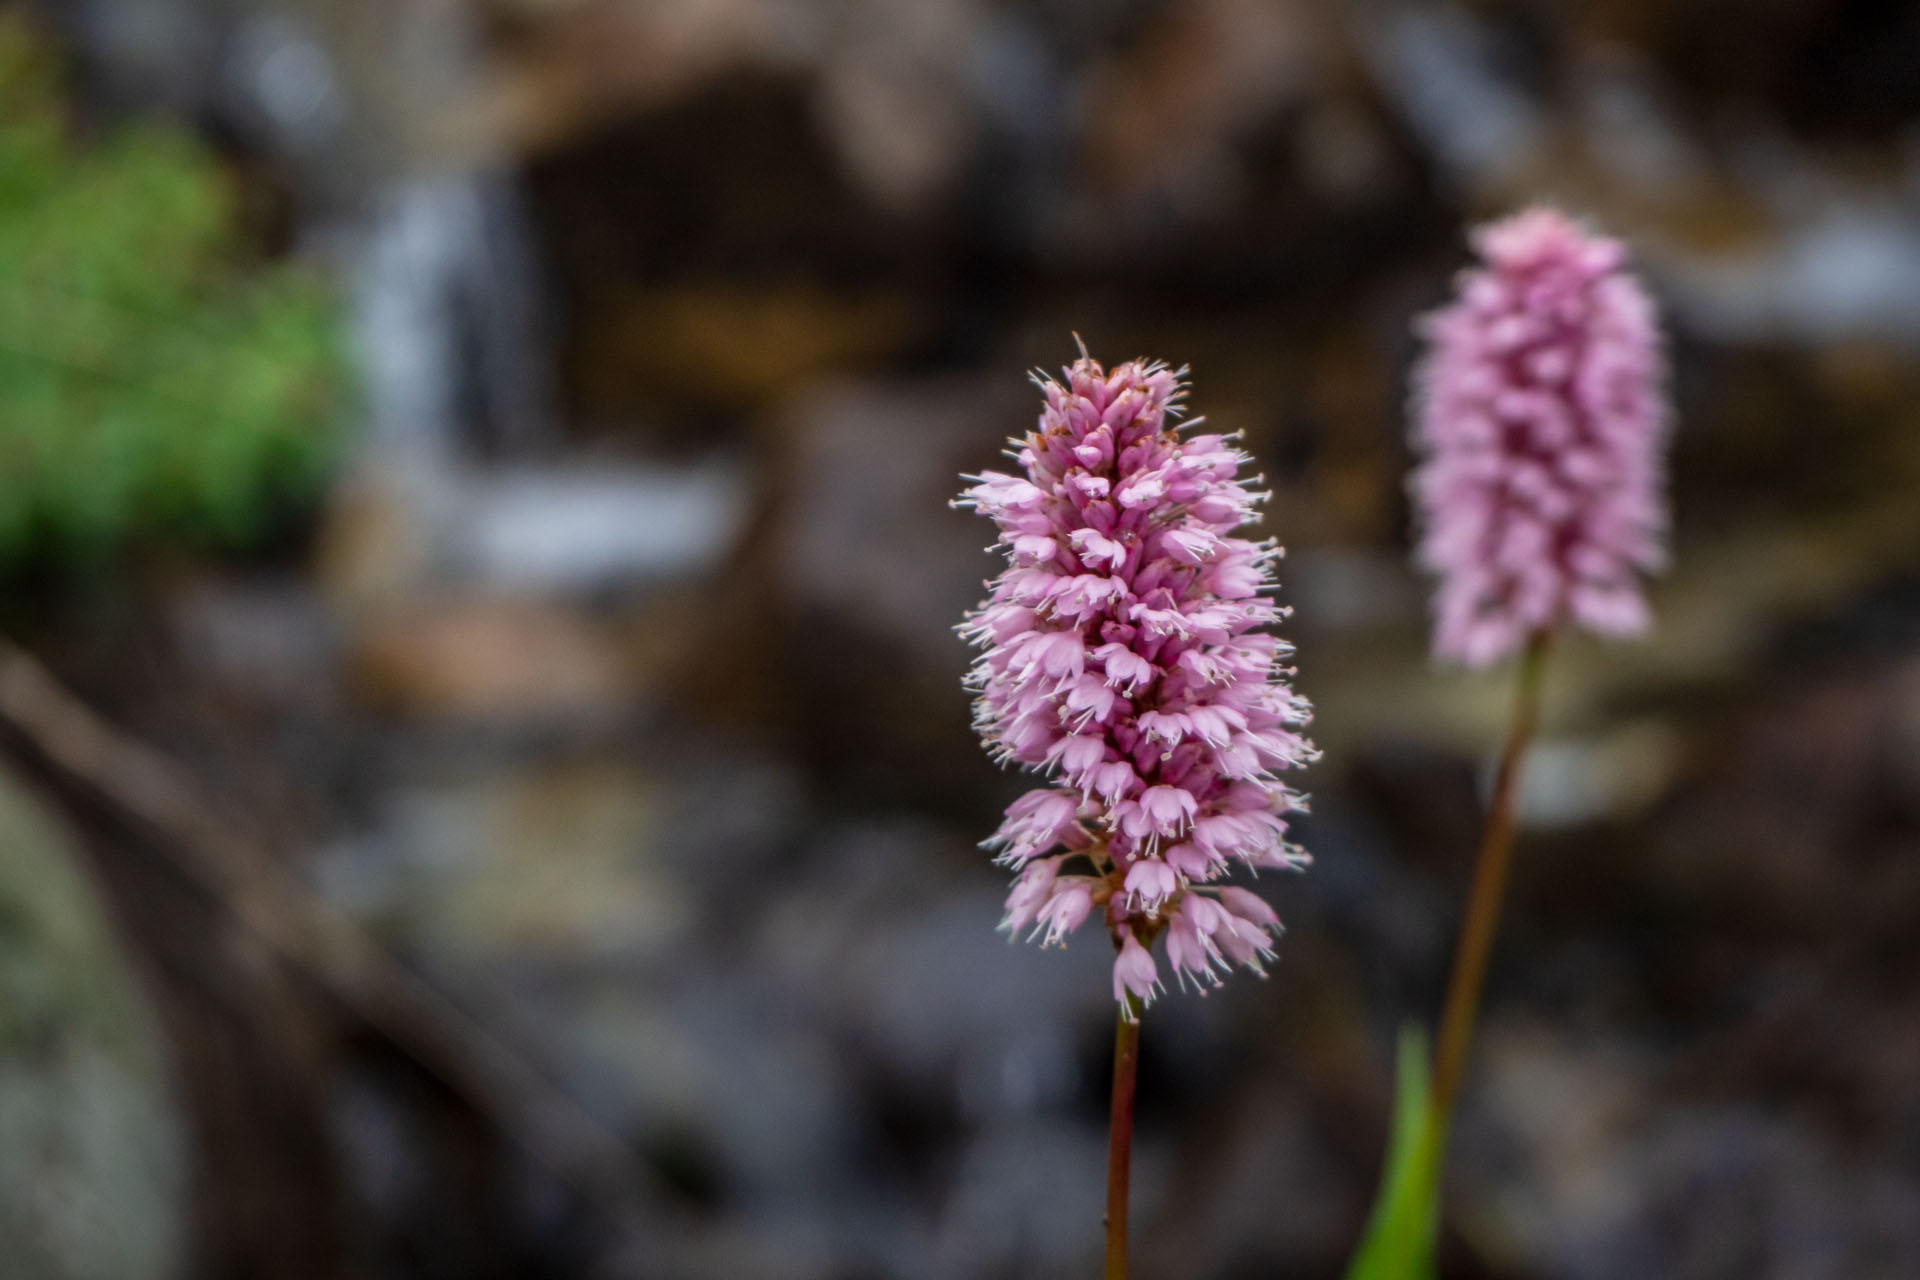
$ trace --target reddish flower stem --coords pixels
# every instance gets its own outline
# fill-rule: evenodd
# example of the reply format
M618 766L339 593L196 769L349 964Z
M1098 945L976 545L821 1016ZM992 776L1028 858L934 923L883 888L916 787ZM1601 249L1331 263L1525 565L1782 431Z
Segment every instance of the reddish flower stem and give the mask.
M1442 1013L1432 1086L1434 1114L1442 1135L1447 1131L1478 1012L1485 974L1511 864L1518 779L1523 759L1537 720L1548 634L1542 630L1531 635L1521 661L1513 717L1499 763L1488 817Z
M1127 1269L1127 1237L1129 1177L1134 1118L1139 1030L1137 1002L1130 1000L1120 1008L1116 1026L1114 1068L1110 1121L1110 1142L1107 1186L1105 1280L1125 1280Z

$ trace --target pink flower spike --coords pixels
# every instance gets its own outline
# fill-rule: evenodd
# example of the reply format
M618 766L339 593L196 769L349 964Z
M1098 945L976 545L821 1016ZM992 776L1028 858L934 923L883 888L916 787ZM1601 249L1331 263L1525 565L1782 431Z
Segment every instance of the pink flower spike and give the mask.
M1666 518L1661 488L1668 407L1660 333L1654 307L1636 279L1625 271L1623 245L1592 233L1555 210L1537 207L1481 228L1471 237L1482 264L1460 274L1456 299L1419 323L1430 349L1415 375L1415 438L1424 460L1411 481L1424 526L1418 559L1439 580L1433 603L1435 656L1475 668L1512 656L1531 635L1571 623L1605 636L1632 636L1650 625L1640 575L1661 568Z
M1207 895L1235 864L1285 865L1296 856L1285 840L1286 818L1305 804L1285 779L1316 754L1302 734L1311 713L1276 660L1290 649L1263 629L1285 615L1269 599L1279 548L1236 536L1262 500L1238 476L1246 459L1228 437L1180 432L1180 377L1157 363L1129 362L1108 370L1084 355L1057 381L1042 379L1043 408L1036 430L1010 443L1024 475L981 474L960 501L996 522L1009 563L959 631L981 652L970 673L976 728L994 757L1035 768L1053 781L1016 801L988 846L1017 873L1004 921L1056 945L1099 909L1120 949L1114 972L1115 1000L1151 1000L1160 979L1146 940L1165 935L1176 973L1211 984L1228 965L1263 955L1269 935L1259 916L1236 914ZM1588 594L1581 607L1599 616L1617 608L1605 595ZM1062 861L1090 872L1061 875Z

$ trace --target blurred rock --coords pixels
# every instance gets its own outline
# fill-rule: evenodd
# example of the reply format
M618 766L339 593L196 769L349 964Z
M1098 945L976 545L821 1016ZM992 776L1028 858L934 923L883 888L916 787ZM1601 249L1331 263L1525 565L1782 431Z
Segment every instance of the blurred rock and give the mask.
M260 701L284 707L327 708L337 692L342 628L324 601L303 584L281 578L249 578L209 575L194 579L173 597L173 624L176 649L209 681Z
M302 24L281 13L264 13L243 20L229 55L228 69L234 92L241 99L240 111L250 115L275 149L293 153L316 153L334 143L348 111L333 58Z
M612 296L593 310L591 332L575 357L583 370L581 392L593 403L691 405L733 412L761 407L794 385L901 352L913 344L917 330L925 327L902 295L841 295L807 285L754 289L708 284Z
M410 716L510 722L617 716L632 700L636 688L614 636L578 613L523 598L497 597L445 597L392 607L366 618L350 643L349 676L354 693L379 710Z
M1920 1179L1894 1165L1861 1166L1816 1127L1788 1113L1751 1107L1694 1104L1634 1115L1613 1127L1591 1127L1621 1090L1588 1053L1584 1062L1562 1061L1552 1071L1581 1078L1535 1126L1529 1150L1509 1181L1489 1194L1477 1230L1489 1255L1498 1258L1525 1240L1524 1252L1574 1280L1626 1280L1651 1273L1691 1280L1738 1275L1773 1280L1834 1280L1904 1276L1920 1266ZM1504 1075L1489 1098L1523 1105L1533 1089ZM1580 1151L1583 1135L1599 1145Z
M439 574L447 554L440 543L451 524L456 500L450 471L436 464L377 458L353 470L335 485L317 537L316 570L321 588L343 612L410 598Z
M970 856L970 843L958 834L919 820L831 827L817 834L812 873L770 903L757 943L757 962L787 997L858 1038L874 1067L949 1106L961 1105L976 1118L1025 1115L1057 1102L1081 1085L1074 1028L1106 1024L1111 953L1104 940L1089 932L1060 954L1022 945L995 930L1004 894L1002 874ZM953 855L965 857L973 873L959 876Z
M1089 74L1083 123L1094 173L1121 196L1137 199L1145 193L1191 212L1213 192L1230 206L1241 160L1235 151L1248 135L1319 88L1318 79L1331 69L1330 33L1315 6L1295 0L1198 0L1154 11L1154 23L1119 56L1097 63Z
M1505 1177L1481 1196L1479 1213L1467 1213L1468 1231L1490 1255L1512 1261L1552 1258L1564 1244L1553 1235L1570 1224L1618 1223L1641 1193L1631 1172L1620 1162L1620 1148L1652 1118L1647 1114L1653 1084L1644 1058L1617 1044L1576 1045L1545 1027L1496 1022L1486 1026L1482 1054L1486 1067L1463 1113L1460 1136L1463 1161Z
M1288 603L1301 612L1303 623L1318 633L1404 631L1410 621L1423 618L1425 603L1404 555L1378 555L1342 547L1314 547L1289 554L1279 567Z
M1524 826L1546 827L1575 825L1606 819L1628 819L1640 813L1669 787L1684 746L1670 724L1645 721L1619 726L1598 742L1548 738L1535 743L1529 753L1517 796L1518 822Z
M1684 319L1724 340L1751 342L1788 338L1826 342L1863 337L1890 339L1910 348L1920 343L1920 313L1911 302L1920 290L1920 228L1915 227L1910 201L1894 193L1869 189L1820 197L1794 213L1775 235L1757 245L1716 253L1688 254L1673 245L1660 246L1657 259L1675 292L1675 302ZM1804 184L1838 181L1838 175L1768 174L1771 181Z
M847 169L881 206L898 210L923 209L955 180L974 140L979 118L965 75L986 20L985 7L972 0L927 0L907 7L871 2L853 4L841 37L828 45L830 59L820 72L819 114Z
M1407 127L1417 134L1444 173L1458 181L1493 187L1517 182L1537 165L1551 128L1540 106L1514 81L1515 58L1500 30L1463 7L1451 5L1398 4L1385 20L1356 18L1355 40L1362 54L1372 62L1375 83L1397 104Z
M824 610L912 651L919 660L956 672L965 664L965 650L950 630L962 612L984 593L979 583L997 570L982 549L993 532L969 512L948 509L964 473L1005 466L999 454L1007 437L1026 430L1033 410L1010 377L996 385L953 379L910 384L825 386L794 407L776 431L786 447L782 467L782 532L765 548L773 562L769 576L790 601L809 610Z
M1580 128L1598 166L1637 192L1648 192L1669 206L1683 206L1710 198L1712 160L1703 145L1688 133L1672 86L1640 52L1626 45L1599 44L1586 50L1574 77Z
M321 571L342 603L361 605L407 599L451 584L487 592L579 596L608 590L657 587L694 580L712 571L740 537L747 495L744 479L736 468L719 463L672 467L626 463L488 467L442 466L373 455L340 491L322 534Z
M979 1134L963 1151L938 1219L934 1249L941 1276L954 1278L990 1275L1067 1276L1093 1272L1102 1242L1092 1227L1102 1220L1104 1181L1088 1172L1104 1170L1105 1134L1097 1125L1032 1121ZM1132 1212L1150 1209L1151 1197L1137 1192Z
M1287 1077L1266 1073L1229 1101L1216 1097L1200 1101L1196 1117L1179 1129L1182 1162L1159 1169L1155 1211L1144 1217L1136 1251L1141 1271L1232 1276L1248 1272L1258 1257L1263 1270L1305 1275L1339 1274L1357 1238L1353 1225L1365 1210L1364 1194L1332 1175L1343 1163L1346 1135L1340 1110Z
M510 590L565 591L641 586L700 579L713 571L734 546L744 522L747 495L744 478L732 467L712 463L684 468L581 464L568 468L500 467L476 478L452 541L459 548L454 573Z
M0 1252L7 1275L25 1280L163 1280L181 1273L188 1185L184 1136L158 1030L81 867L79 851L7 777L0 777Z

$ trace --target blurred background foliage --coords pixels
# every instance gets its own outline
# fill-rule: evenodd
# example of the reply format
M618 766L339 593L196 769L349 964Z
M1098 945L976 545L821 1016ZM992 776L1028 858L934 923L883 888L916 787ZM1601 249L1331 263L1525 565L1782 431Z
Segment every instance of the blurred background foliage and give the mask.
M239 219L239 194L232 176L202 140L176 122L112 122L100 137L87 137L66 106L59 62L17 14L0 14L0 473L0 567L97 559L133 537L171 536L206 546L241 547L284 519L283 503L313 496L337 452L346 407L338 311L329 287L308 269L263 264Z

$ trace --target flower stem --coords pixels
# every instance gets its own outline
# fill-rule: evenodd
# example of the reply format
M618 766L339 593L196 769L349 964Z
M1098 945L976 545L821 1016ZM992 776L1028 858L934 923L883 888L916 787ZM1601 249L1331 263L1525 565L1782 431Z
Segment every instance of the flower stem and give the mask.
M1432 1091L1433 1113L1444 1142L1477 1016L1485 974L1511 864L1518 779L1523 758L1536 724L1549 634L1541 630L1529 639L1520 666L1513 716L1498 768L1489 812L1445 1000L1436 1052Z
M1131 996L1117 1017L1110 1123L1110 1142L1107 1186L1105 1280L1126 1280L1129 1172L1134 1120L1139 1031L1138 1010Z

